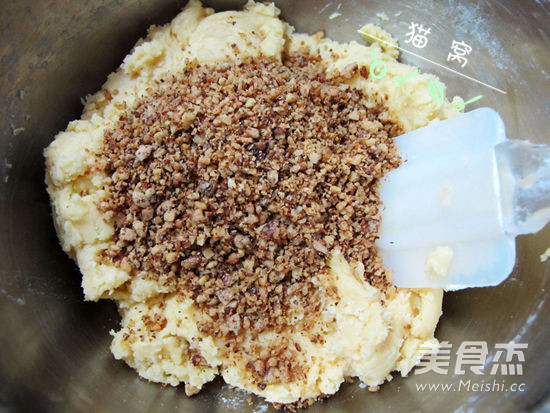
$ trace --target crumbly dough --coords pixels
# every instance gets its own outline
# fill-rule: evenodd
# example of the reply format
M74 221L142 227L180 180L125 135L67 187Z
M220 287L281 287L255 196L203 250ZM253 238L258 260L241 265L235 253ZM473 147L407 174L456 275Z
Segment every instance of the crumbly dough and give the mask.
M95 205L104 197L104 174L96 164L95 154L101 150L104 131L114 125L125 106L130 106L164 75L182 71L193 59L202 64L261 55L280 58L282 51L296 51L304 46L319 52L329 65L329 70L341 70L353 63L367 67L371 64L371 49L387 63L388 75L380 79L355 77L350 84L369 93L385 97L387 106L406 132L458 113L447 101L442 106L433 100L428 91L429 75L419 74L399 88L391 78L412 71L409 66L399 63L375 44L369 47L353 42L344 45L318 35L296 34L293 28L278 18L279 10L273 5L248 3L243 10L215 13L192 0L172 22L162 27L152 27L146 39L140 40L118 70L111 74L101 90L88 98L81 119L71 122L65 131L59 133L45 151L47 169L46 182L52 203L56 228L63 249L76 260L83 275L82 284L86 300L116 299L122 319L121 329L113 333L112 352L117 359L123 359L143 377L152 381L174 385L185 383L188 394L196 393L205 384L221 374L226 382L259 395L274 403L302 402L335 393L346 377L357 377L368 386L376 386L391 378L394 370L406 376L416 362L420 347L436 343L434 331L441 313L442 291L400 289L385 299L382 293L362 280L359 268L351 266L341 255L335 254L330 258L330 272L316 280L327 290L336 286L340 300L327 296L323 303L322 316L315 327L324 340L313 341L299 330L285 332L300 349L301 358L309 367L306 374L291 383L269 385L262 389L253 383L249 372L241 366L238 354L225 354L223 346L213 338L200 333L196 324L201 316L191 300L183 299L151 279L130 278L128 273L115 266L98 263L95 257L108 247L114 234L114 227L103 219ZM280 338L268 331L260 338L267 343Z
M452 260L454 254L452 248L448 246L437 246L432 252L428 254L425 260L425 272L430 275L436 277L443 278L448 276L449 271Z

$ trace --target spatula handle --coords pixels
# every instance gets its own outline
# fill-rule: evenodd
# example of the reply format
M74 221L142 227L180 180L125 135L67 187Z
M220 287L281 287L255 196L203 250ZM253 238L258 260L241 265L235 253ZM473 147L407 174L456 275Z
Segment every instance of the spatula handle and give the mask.
M512 140L507 140L495 146L495 153L499 177L503 224L506 232L516 235L536 232L544 227L550 220L550 145L534 144L526 141Z

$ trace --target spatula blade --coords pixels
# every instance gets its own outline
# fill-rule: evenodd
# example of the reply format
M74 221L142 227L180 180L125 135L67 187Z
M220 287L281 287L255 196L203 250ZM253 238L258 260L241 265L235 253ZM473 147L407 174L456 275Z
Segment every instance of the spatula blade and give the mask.
M494 147L506 139L504 124L497 112L488 108L481 108L403 135L396 139L400 154L404 161L403 165L389 173L382 184L380 193L383 204L381 230L377 245L385 265L393 274L393 283L399 287L416 288L443 288L449 290L496 285L506 279L513 269L515 261L515 237L506 233L503 229L499 186ZM452 255L447 271L432 271L430 263L437 262L440 249Z

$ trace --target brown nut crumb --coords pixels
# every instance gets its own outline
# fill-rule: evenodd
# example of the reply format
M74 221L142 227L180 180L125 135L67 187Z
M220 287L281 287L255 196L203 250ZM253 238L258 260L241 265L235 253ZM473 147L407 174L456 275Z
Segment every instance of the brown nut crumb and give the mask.
M296 314L303 315L304 327L321 312L321 293L337 298L337 291L322 291L313 278L327 270L327 255L338 249L348 261L359 263L358 277L386 291L391 285L375 246L380 220L378 186L382 177L401 163L393 140L401 131L379 99L345 83L357 74L368 77L365 67L347 66L342 73L330 73L319 56L301 52L283 56L282 62L267 58L256 58L237 63L191 66L139 100L135 106L124 110L115 126L105 132L105 143L98 159L108 177L105 197L97 206L112 222L116 231L112 243L100 259L116 265L130 274L153 280L192 300L204 318L197 323L200 332L223 338L231 349L239 344L239 334L255 337L265 330L282 331ZM302 349L299 344L277 342L242 353L247 367L262 390L267 384L293 382L308 368L299 359ZM161 319L148 321L152 331L162 327ZM312 333L311 343L324 343L322 335ZM199 391L194 386L184 386L188 396ZM308 406L308 400L290 406Z

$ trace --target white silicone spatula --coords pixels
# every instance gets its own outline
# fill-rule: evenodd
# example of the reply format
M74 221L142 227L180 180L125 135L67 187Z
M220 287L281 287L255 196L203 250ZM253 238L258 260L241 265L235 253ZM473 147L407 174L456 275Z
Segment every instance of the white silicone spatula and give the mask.
M393 281L398 287L419 288L443 288L448 290L497 285L507 278L515 265L515 235L537 232L550 220L550 146L506 139L504 124L497 112L488 108L481 108L403 135L395 139L404 162L400 167L390 172L384 180L380 190L383 203L380 237L377 243L385 267L393 273Z

